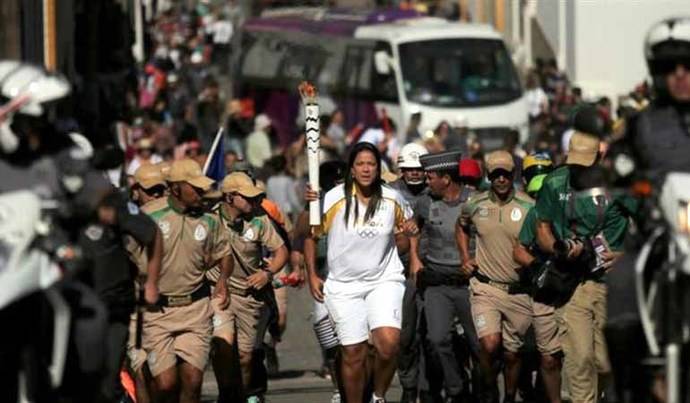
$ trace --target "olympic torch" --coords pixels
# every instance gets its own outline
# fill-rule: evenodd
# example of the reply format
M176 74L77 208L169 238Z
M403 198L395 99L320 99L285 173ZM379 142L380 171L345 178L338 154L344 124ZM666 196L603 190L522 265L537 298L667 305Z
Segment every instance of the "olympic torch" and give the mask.
M319 169L320 133L319 108L316 88L307 82L302 82L298 88L301 97L305 108L306 154L307 152L308 166L309 182L313 190L319 192ZM321 224L320 201L311 201L309 207L309 222L311 226L317 226Z

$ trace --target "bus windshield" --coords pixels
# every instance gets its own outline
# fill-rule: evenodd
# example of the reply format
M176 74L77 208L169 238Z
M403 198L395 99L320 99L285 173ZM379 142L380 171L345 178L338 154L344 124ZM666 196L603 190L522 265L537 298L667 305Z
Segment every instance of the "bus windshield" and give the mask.
M521 86L512 61L502 41L493 39L455 39L428 40L399 44L399 54L404 90L409 101L437 107L467 107L503 104L518 99L521 95Z

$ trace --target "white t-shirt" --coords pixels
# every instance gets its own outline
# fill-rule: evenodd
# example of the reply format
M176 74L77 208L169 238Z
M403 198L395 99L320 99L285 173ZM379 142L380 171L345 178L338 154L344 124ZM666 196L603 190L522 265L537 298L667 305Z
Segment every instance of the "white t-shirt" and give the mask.
M225 45L229 44L233 34L233 24L229 21L223 20L219 20L212 23L210 27L210 30L213 35L213 43L217 45Z
M526 96L528 108L528 112L531 117L535 117L539 116L542 112L542 105L546 104L548 108L548 98L544 91L539 87L526 91Z
M395 242L396 228L413 215L412 209L400 193L386 185L382 186L382 198L378 210L368 222L362 222L367 208L360 203L358 207L358 218L355 222L355 203L358 203L354 194L347 227L344 220L346 207L344 185L342 184L327 192L324 199L321 231L328 235L327 262L329 269L328 280L340 282L377 281L402 275L404 268L400 260Z
M127 168L126 174L130 176L133 176L137 170L142 164L142 161L137 155L130 163ZM163 161L162 157L154 153L150 158L147 163L154 164L159 163Z

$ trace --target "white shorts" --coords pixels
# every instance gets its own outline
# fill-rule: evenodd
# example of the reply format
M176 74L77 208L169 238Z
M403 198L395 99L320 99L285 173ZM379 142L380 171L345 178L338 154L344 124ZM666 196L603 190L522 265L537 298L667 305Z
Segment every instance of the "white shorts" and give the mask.
M401 328L402 308L402 302L404 291L404 281L395 279L383 281L347 283L326 281L324 288L325 294L325 303L331 318L335 324L337 336L342 345L353 345L368 340L370 331L382 327Z

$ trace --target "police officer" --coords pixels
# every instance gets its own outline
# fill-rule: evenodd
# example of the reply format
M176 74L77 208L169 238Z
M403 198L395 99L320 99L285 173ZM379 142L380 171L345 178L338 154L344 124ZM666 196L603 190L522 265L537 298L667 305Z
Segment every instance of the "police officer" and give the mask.
M46 340L45 325L54 318L46 318L41 294L34 293L17 302L8 310L0 311L1 322L18 324L12 334L0 341L0 386L7 401L16 400L16 378L22 365L28 387L25 393L38 398L72 395L77 401L118 401L122 395L118 375L124 357L128 323L135 301L131 266L123 246L123 235L128 234L154 253L157 235L156 225L125 200L93 166L94 149L84 136L73 133L68 135L57 130L54 107L59 100L70 93L70 86L64 77L46 71L39 67L14 61L0 61L0 92L10 100L0 116L0 192L24 190L34 193L47 205L52 204L54 208L43 211L48 227L32 247L43 249L62 264L69 276L56 287L71 308L70 353L77 352L66 368L59 396L51 391L52 386L43 382L47 377L34 378L34 374L44 375L50 358L43 355ZM150 268L153 274L161 260L152 258ZM149 288L152 298L156 295L154 279Z
M690 172L690 160L686 157L690 151L690 33L690 15L666 19L654 24L648 32L645 40L644 51L653 86L654 97L650 105L626 121L625 137L612 144L607 154L617 175L615 185L626 187L638 180L647 180L657 190L664 182L665 175L671 172ZM644 340L638 321L627 320L632 317L639 317L634 290L630 285L635 281L632 268L639 248L628 252L619 264L624 270L615 270L608 275L608 334L612 364L617 374L615 378L618 393L637 396L648 392L648 387L635 375L640 374L646 352L646 343L635 343L635 340ZM655 198L641 199L642 211L636 215L641 242L646 242L654 229L658 228L658 222L651 213L656 209ZM658 264L650 264L648 269L657 270L665 257L654 254L647 260Z
M571 138L565 166L558 168L545 178L534 209L537 220L537 239L540 250L553 256L563 271L576 276L564 299L567 303L560 314L561 340L565 357L565 369L572 402L597 402L604 387L603 381L611 371L603 331L606 321L606 272L620 255L628 223L626 210L621 203L622 199L614 198L606 188L603 169L598 163L600 156L600 142L598 136L580 131L576 124L576 131Z
M426 387L424 377L420 377L420 360L422 352L418 336L418 318L422 303L418 301L415 280L409 276L409 268L410 256L406 252L400 256L408 274L403 302L403 315L401 327L400 346L400 352L398 358L398 376L403 389L403 394L401 401L406 403L416 401L419 387ZM409 143L402 148L397 161L402 177L391 183L389 186L400 192L409 204L414 207L416 201L428 194L424 172L419 158L429 153L424 146L414 143Z
M149 380L144 369L146 362L146 353L141 347L141 336L142 306L137 312L132 315L130 320L129 337L127 345L128 367L131 372L136 384L136 390L137 402L147 403L151 401L149 390ZM167 196L167 190L165 178L161 170L163 164L146 164L136 170L134 176L134 184L131 190L131 199L136 202L139 208L146 206L150 203ZM127 243L127 249L130 254L130 258L136 263L138 270L135 286L141 290L143 284L154 283L154 277L148 274L147 267L149 263L148 254L144 253L144 248L134 240L130 238ZM156 286L154 295L149 290L149 296L145 297L148 303L155 304L158 298ZM143 288L152 289L151 286Z
M173 162L167 175L170 197L157 199L142 208L157 222L163 237L164 250L163 263L159 280L160 299L159 303L160 309L145 312L143 322L143 347L147 354L147 363L155 380L157 401L199 402L203 373L209 357L212 328L211 320L213 313L210 300L211 292L205 277L206 268L218 265L219 271L213 295L213 303L218 306L227 306L228 298L226 281L233 268L229 241L216 216L204 212L202 205L202 196L214 182L203 175L198 164L189 158Z
M250 177L240 172L233 172L223 180L221 187L223 198L220 210L220 217L223 228L230 240L232 255L235 269L228 281L229 291L232 296L227 309L214 304L214 337L219 341L214 360L214 366L221 391L221 401L233 391L225 389L232 387L231 378L232 374L227 366L232 358L232 346L237 345L243 384L250 385L252 370L252 355L257 337L262 340L264 335L257 335L258 319L264 306L268 301L273 276L279 272L288 260L288 252L283 240L277 232L270 218L257 214L261 196L264 192L255 185ZM266 265L263 261L264 249L271 253L272 257ZM209 273L211 279L217 282L217 271L213 270ZM259 402L259 396L249 396L247 402Z
M459 222L458 242L463 258L463 271L474 274L470 282L470 297L472 313L480 344L480 365L487 385L481 400L493 402L498 400L495 367L502 346L504 351L505 371L505 402L512 402L515 398L520 366L519 351L524 342L524 336L532 321L533 310L530 296L520 281L518 270L520 266L513 258L513 248L524 220L533 203L530 197L515 189L513 183L515 168L512 156L506 151L497 151L488 155L486 163L491 189L472 197L463 209ZM471 226L475 227L477 248L476 259L471 257L469 250L469 237ZM555 347L545 346L549 350ZM550 342L555 344L555 337Z
M466 341L473 358L478 358L479 346L472 319L469 300L469 273L461 271L462 263L455 241L455 223L460 214L463 203L468 199L470 192L460 184L459 167L460 153L454 151L423 155L420 159L425 172L430 193L418 199L414 209L418 224L422 230L419 242L423 245L420 251L412 241L411 264L411 272L419 278L419 284L423 288L424 310L430 354L427 359L442 378L427 374L430 384L433 379L432 395L439 395L441 380L445 386L446 397L449 402L458 402L469 397L469 388L464 383L463 357L457 357L453 343L455 330L454 321L457 317L463 328Z
M661 184L666 173L674 171L690 172L690 161L687 157L690 147L690 16L667 19L655 24L647 34L644 50L649 70L652 77L656 97L651 105L627 122L626 134L622 141L612 146L611 152L617 155L613 162L615 170L622 178L636 178L641 176L653 183Z

